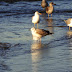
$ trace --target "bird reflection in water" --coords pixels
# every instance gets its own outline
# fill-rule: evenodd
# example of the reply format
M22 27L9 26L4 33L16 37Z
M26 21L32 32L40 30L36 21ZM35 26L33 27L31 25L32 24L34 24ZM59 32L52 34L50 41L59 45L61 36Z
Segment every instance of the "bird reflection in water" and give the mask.
M68 31L67 33L68 41L68 46L71 57L72 57L72 35L72 31ZM72 58L71 59L71 64L72 62Z
M53 21L52 17L50 17L46 18L46 13L42 13L42 17L44 21L44 26L47 27L48 31L50 31L50 33L54 33L54 30Z
M40 69L39 65L40 67L40 63L43 59L42 58L48 55L49 50L47 46L49 45L47 44L43 44L40 42L33 42L31 46L31 50L32 54L31 52L32 58L32 68L33 72L38 72L38 70Z
M53 21L52 17L50 18L47 19L48 24L47 22L48 26L48 30L52 33L54 33Z
M69 46L72 50L72 31L68 31L67 34L68 39L69 43L68 41L69 45Z
M68 31L67 34L68 37L71 38L72 38L72 31Z
M68 49L70 54L69 55L70 59L69 57L71 67L72 65L72 31L68 31L67 34L68 40L67 45L68 43Z
M42 46L41 42L33 42L32 46L31 44L32 57L32 68L33 72L37 72L38 70L37 66L38 68L38 62L40 61L41 57L41 50L40 50Z

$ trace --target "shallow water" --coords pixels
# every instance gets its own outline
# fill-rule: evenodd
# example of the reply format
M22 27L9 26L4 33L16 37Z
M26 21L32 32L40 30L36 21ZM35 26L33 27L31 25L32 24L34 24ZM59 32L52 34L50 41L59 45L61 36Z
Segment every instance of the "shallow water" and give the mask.
M63 20L66 19L71 18L72 14L72 1L52 1L57 4L54 8L53 16L48 18L47 15L48 14L43 13L40 17L40 19L39 28L49 30L49 31L54 33L54 34L46 36L42 38L41 42L34 42L32 39L32 37L30 29L31 27L32 29L33 25L31 21L32 16L33 16L35 11L43 12L41 11L43 10L40 5L41 1L27 2L22 1L20 2L16 2L12 4L7 3L3 2L0 3L0 72L71 72L72 70L72 28L70 32L68 29L68 28ZM49 3L51 2L49 1L48 1Z

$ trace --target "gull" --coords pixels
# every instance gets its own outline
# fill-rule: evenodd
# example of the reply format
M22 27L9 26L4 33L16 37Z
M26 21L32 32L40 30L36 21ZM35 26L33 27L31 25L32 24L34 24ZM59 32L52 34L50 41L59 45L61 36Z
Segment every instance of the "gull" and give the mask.
M53 5L57 5L52 2L50 2L48 7L46 7L46 13L48 14L48 18L50 13L51 15L52 16L53 9L54 9Z
M41 5L43 9L48 6L48 4L46 0L42 0Z
M37 40L41 41L41 38L47 35L53 34L51 33L47 30L41 29L37 29L33 27L32 26L31 31L33 38L33 40Z
M68 27L69 25L69 31L71 26L72 28L72 18L68 18L70 19L64 20L67 25Z
M38 28L38 24L40 20L39 13L41 16L41 12L40 14L37 10L34 15L33 17L32 15L32 23L34 23L34 28L36 23L37 24L37 28Z

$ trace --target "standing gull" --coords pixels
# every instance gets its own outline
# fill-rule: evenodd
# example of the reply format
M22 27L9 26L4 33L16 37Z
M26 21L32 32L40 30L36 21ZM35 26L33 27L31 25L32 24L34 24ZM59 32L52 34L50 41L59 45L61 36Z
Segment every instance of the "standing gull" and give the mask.
M46 7L46 13L48 14L48 18L50 13L51 15L52 16L53 9L54 9L53 5L57 5L52 2L50 2L48 7Z
M42 0L41 5L43 9L48 6L48 4L46 0Z
M33 40L37 40L41 41L41 38L47 35L53 34L48 31L43 29L35 29L33 26L31 29L32 37L33 35Z
M68 18L70 19L64 20L67 25L68 27L69 25L69 31L71 26L72 28L72 18Z
M40 14L37 10L34 15L33 17L32 15L32 23L34 23L34 28L36 23L37 24L37 28L38 28L38 24L40 19L39 17L39 13L40 15L41 13Z

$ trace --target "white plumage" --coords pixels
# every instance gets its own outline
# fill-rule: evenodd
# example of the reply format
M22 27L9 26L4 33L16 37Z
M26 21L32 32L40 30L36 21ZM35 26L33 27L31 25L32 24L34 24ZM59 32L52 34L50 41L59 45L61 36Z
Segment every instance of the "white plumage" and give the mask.
M38 28L39 19L40 20L39 16L39 12L37 10L32 18L32 23L34 23L34 28L36 23Z
M49 31L42 29L36 29L33 27L32 29L31 27L31 31L33 38L33 40L41 40L41 37L45 37L44 36L52 34L52 33L49 32Z
M68 27L69 25L69 31L71 26L72 28L72 18L68 18L70 19L64 20L67 25Z

